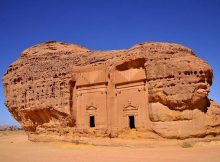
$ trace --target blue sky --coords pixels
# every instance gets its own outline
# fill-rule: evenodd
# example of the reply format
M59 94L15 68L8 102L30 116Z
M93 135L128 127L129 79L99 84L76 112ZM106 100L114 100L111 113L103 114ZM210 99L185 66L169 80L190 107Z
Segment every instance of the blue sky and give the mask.
M214 71L214 82L209 96L220 104L220 68L219 64L220 60L220 0L148 0L77 0L0 0L0 77L2 78L4 73L10 64L17 59L23 50L38 43L50 40L56 40L79 44L91 49L99 49L103 50L128 48L138 43L146 41L156 41L175 42L190 47L200 57L207 61L212 67ZM4 105L4 99L2 79L0 81L0 124L17 124L8 112Z

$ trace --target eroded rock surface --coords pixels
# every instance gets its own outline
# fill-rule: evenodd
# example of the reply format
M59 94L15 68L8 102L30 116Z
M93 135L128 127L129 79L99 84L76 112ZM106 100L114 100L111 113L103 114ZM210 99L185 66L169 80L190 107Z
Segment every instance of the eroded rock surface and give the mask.
M5 104L14 117L29 134L29 139L37 141L41 140L64 139L72 140L78 137L118 137L129 129L134 127L135 133L139 138L169 138L182 139L196 137L218 136L220 132L220 106L207 98L212 83L213 75L212 70L208 63L197 57L190 49L180 45L170 43L150 42L138 44L129 49L105 51L98 51L90 50L80 46L62 42L50 41L34 46L23 51L20 58L10 65L3 79L6 99Z

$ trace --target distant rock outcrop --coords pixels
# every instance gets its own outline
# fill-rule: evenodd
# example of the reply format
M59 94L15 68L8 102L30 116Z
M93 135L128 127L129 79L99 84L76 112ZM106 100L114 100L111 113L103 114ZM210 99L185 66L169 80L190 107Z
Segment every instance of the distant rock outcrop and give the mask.
M29 139L37 141L43 140L62 139L67 139L71 140L77 137L119 137L129 129L135 129L137 137L142 138L158 138L181 139L212 136L213 137L220 135L220 107L213 101L208 98L208 94L212 83L213 75L212 70L208 63L197 57L190 49L180 45L171 43L151 42L143 43L136 45L129 49L105 51L96 51L87 49L77 45L60 42L50 41L34 46L23 51L19 59L10 65L3 79L6 99L5 104L14 117L29 134Z
M13 131L22 130L22 128L16 125L0 125L0 131Z

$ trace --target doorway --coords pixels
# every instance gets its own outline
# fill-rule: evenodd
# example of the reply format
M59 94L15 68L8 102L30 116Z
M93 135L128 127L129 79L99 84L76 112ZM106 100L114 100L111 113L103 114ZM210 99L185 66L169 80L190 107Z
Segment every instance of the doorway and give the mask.
M130 129L135 129L135 118L132 114L132 116L129 116L129 125Z
M95 127L95 117L94 116L90 116L90 125L91 129L93 127Z

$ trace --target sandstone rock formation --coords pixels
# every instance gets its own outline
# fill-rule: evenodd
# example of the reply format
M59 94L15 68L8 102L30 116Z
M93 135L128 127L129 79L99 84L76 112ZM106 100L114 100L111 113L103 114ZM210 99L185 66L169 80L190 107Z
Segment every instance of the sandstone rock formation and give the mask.
M151 42L143 43L136 45L129 49L105 51L96 51L87 49L77 45L54 41L50 41L32 47L23 51L20 58L10 65L3 79L6 99L5 103L8 109L29 135L29 139L37 141L41 140L60 139L67 139L72 140L78 137L121 137L133 127L138 138L156 138L183 139L195 137L205 137L210 136L214 137L220 135L220 106L208 98L208 95L213 78L212 70L208 63L197 57L192 50L183 46L171 43Z

